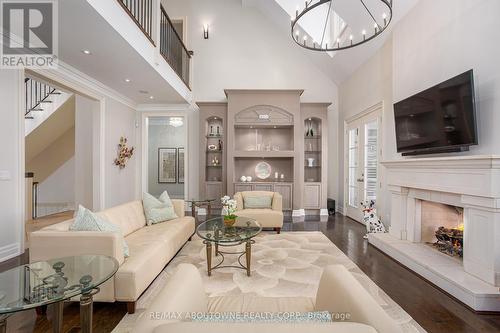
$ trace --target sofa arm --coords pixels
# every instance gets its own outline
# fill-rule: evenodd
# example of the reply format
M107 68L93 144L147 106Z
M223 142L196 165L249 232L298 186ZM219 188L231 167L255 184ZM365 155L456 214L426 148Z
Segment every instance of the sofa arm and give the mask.
M272 209L278 211L283 211L283 207L282 202L283 201L281 193L275 192L273 196Z
M175 213L178 217L184 217L185 215L185 201L180 199L172 199L171 201L173 205Z
M243 210L244 208L243 197L241 193L242 192L238 192L236 193L235 193L234 197L233 197L237 204L237 210Z
M166 284L152 303L139 317L132 332L142 333L151 332L157 327L170 322L179 321L184 318L187 313L204 313L208 312L208 299L204 289L201 276L197 268L191 264L180 264L172 276L168 279ZM181 314L180 319L177 314Z
M378 332L391 333L400 333L401 329L398 325L384 310L344 266L340 265L333 265L325 268L321 277L315 305L315 311L328 311L332 313L344 313L350 315L350 321L364 324L374 327Z
M124 262L123 245L123 236L115 232L87 231L69 231L41 230L32 233L30 237L30 261L32 262L68 256L73 256L89 254L100 255L106 255L114 258L118 261L120 265Z

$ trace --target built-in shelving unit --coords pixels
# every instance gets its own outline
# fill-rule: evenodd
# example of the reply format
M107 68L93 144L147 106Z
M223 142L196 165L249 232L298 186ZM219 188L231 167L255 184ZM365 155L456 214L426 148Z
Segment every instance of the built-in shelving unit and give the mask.
M322 179L321 174L322 150L321 119L311 117L304 121L304 131L305 129L304 138L304 183L320 183Z

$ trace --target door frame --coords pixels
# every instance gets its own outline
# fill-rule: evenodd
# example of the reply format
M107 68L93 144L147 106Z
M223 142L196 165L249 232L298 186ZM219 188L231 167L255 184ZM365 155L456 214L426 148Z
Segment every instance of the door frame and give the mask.
M158 111L160 112L149 111L141 112L142 145L141 172L141 185L142 193L148 192L148 163L149 159L148 148L148 117L183 117L185 129L184 138L185 145L184 148L184 200L190 197L189 188L189 175L190 171L189 164L189 140L188 142L189 134L189 118L185 109L179 109L174 111Z
M384 109L384 103L382 101L374 105L357 114L345 119L344 122L344 163L343 167L344 173L344 177L343 181L344 186L343 201L343 212L345 216L347 216L347 212L349 189L348 190L349 172L348 166L349 158L349 133L348 128L349 124L362 118L369 116L376 116L378 124L378 131L377 140L379 153L378 151L377 176L379 185L377 187L377 201L380 197L380 190L382 186L380 175L380 163L382 156L382 147L383 129L382 129ZM362 221L355 221L362 223Z

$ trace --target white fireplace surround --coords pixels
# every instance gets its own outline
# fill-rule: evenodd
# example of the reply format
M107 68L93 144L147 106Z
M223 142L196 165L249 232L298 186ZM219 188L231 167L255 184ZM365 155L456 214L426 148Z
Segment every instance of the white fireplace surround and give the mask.
M453 157L417 158L380 162L387 170L387 181L391 195L391 224L388 235L370 238L371 243L438 285L476 310L489 311L500 311L500 295L497 288L500 284L500 156L458 156ZM464 208L464 249L463 264L455 258L443 258L447 256L421 243L420 207L422 200L430 201ZM447 269L452 266L462 271L463 276L455 277L446 276ZM441 263L435 266L425 264L425 258L435 259ZM423 262L417 263L419 254ZM413 252L416 262L411 262ZM455 289L465 291L456 293Z

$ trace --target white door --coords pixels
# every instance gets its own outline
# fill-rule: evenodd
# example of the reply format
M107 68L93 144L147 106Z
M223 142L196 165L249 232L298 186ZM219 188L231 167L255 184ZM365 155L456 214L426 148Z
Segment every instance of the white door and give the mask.
M346 215L358 221L362 222L363 215L361 202L372 200L376 200L377 196L378 182L378 158L380 154L379 147L379 143L380 133L379 129L381 120L377 111L352 121L347 124L346 165Z

